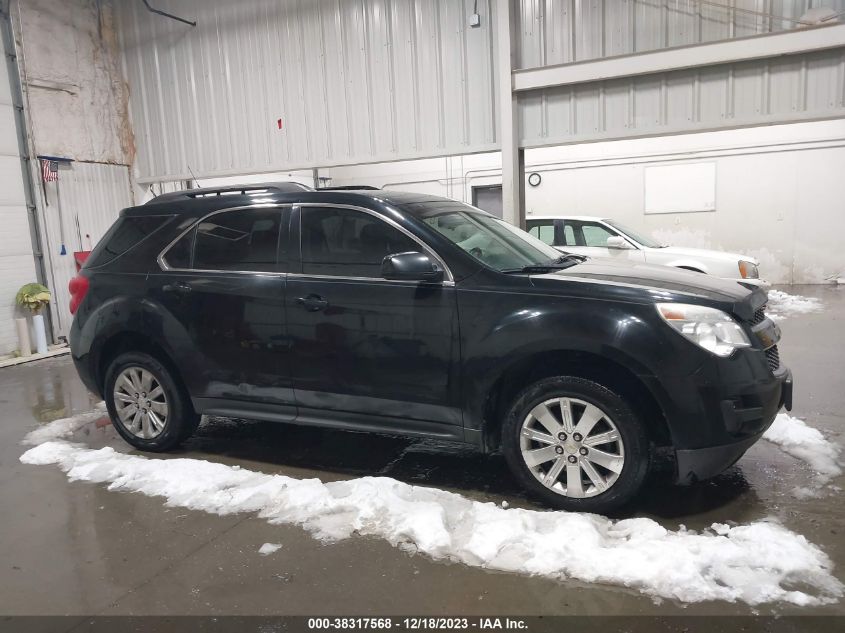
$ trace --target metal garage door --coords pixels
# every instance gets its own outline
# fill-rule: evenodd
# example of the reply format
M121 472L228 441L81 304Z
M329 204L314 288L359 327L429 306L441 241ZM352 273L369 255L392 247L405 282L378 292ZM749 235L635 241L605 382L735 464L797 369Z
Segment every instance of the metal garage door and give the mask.
M0 354L10 353L17 348L17 338L14 325L15 307L15 295L23 284L36 281L36 274L20 157L16 124L7 67L7 63L0 63Z
M69 302L68 282L75 274L74 252L91 250L117 217L120 210L132 205L128 166L97 163L74 162L60 165L58 182L43 183L47 204L44 209L44 218L49 284L53 293L53 330L56 337L67 336L72 319L68 308Z

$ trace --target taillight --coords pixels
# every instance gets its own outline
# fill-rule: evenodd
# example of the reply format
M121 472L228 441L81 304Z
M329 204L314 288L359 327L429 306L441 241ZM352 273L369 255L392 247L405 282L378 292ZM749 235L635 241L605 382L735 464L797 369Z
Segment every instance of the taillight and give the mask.
M71 314L75 314L75 313L81 304L89 288L89 281L87 277L81 275L77 275L70 280L68 286L71 297L69 306Z

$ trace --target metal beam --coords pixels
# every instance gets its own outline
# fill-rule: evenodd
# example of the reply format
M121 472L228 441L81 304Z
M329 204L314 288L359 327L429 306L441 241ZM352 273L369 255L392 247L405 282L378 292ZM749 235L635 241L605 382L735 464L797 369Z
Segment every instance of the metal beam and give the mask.
M498 74L498 84L500 119L499 129L501 149L502 173L502 197L503 219L517 226L525 228L524 168L524 151L519 145L519 136L517 96L512 87L512 73L514 57L515 7L514 0L499 0L496 6L497 16Z
M841 47L845 46L845 24L835 24L711 43L701 44L573 63L519 70L513 71L513 91L518 92L558 86L578 84L618 78L629 77L750 60L783 56Z

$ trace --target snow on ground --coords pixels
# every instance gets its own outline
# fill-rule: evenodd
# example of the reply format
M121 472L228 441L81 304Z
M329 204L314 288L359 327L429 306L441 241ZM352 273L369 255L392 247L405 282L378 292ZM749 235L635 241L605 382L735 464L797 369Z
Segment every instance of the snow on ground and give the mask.
M317 479L299 480L196 459L152 459L120 453L109 447L96 450L57 439L32 448L19 458L26 464L56 464L73 480L108 484L109 490L133 492L166 498L166 504L222 515L252 512L274 524L298 524L322 540L346 539L356 534L380 537L403 549L482 568L629 587L656 599L667 598L689 603L710 600L741 601L752 605L778 601L807 606L838 601L845 588L832 574L833 563L824 552L803 537L770 520L735 526L716 524L700 534L683 528L672 531L647 518L613 520L590 514L503 508L493 503L481 503L451 492L409 485L383 476L324 483Z
M258 550L259 554L264 555L268 555L272 554L281 549L282 545L274 543L264 543Z
M823 311L823 304L820 299L796 295L792 295L783 291L773 289L768 290L768 305L766 311L768 316L774 320L781 320L796 315Z
M777 445L785 452L807 463L814 472L818 489L827 484L833 478L843 473L840 461L840 447L826 439L821 432L802 421L785 413L779 413L771 426L764 434L762 438ZM798 497L809 497L818 496L818 490L801 487L793 491Z
M30 445L36 445L50 440L68 437L76 431L91 422L103 417L106 410L104 401L97 404L95 409L89 412L66 418L57 419L32 431L25 436L23 443Z

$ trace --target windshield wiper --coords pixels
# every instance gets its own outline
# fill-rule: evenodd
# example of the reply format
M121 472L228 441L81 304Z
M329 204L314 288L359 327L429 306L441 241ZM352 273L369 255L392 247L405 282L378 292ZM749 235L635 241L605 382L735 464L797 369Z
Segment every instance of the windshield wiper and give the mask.
M501 272L510 274L515 273L541 273L553 270L562 270L576 265L586 260L587 256L571 254L564 254L546 263L530 265L521 268L503 269Z
M576 263L580 263L587 260L589 258L585 255L582 255L570 253L565 253L550 262L554 264L563 263L569 261L575 261Z

